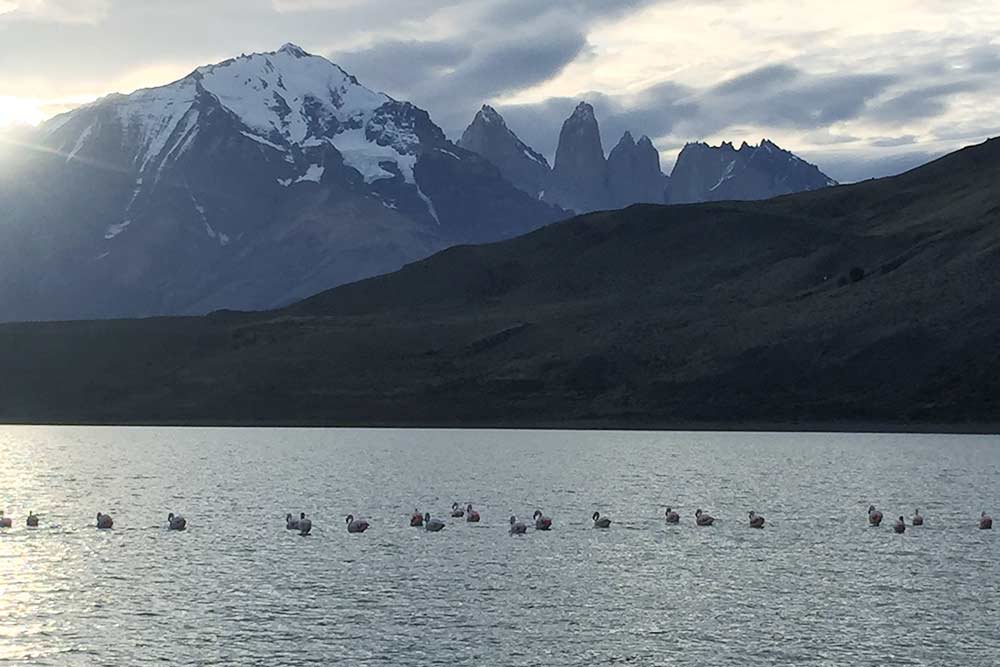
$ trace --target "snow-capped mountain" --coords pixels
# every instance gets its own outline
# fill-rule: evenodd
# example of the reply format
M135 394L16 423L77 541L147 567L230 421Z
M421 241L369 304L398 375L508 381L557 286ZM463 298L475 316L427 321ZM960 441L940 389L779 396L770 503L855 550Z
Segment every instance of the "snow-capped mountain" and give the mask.
M199 68L178 82L125 95L110 95L44 123L17 152L13 168L0 175L0 211L7 211L0 235L0 320L31 318L73 318L204 312L219 308L261 308L277 305L338 284L391 270L450 244L497 240L522 233L566 215L513 187L489 161L448 141L424 110L366 88L335 64L288 43L276 52L247 55Z
M744 143L737 149L728 141L715 148L704 143L688 143L681 151L671 174L670 203L687 203L730 200L757 200L797 192L817 189L838 184L813 165L764 138L757 147Z

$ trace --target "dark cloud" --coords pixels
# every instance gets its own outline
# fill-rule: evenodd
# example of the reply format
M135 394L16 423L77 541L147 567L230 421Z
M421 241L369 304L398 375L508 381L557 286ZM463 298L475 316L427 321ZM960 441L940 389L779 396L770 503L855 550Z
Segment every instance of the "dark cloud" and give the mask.
M656 0L492 0L483 17L492 25L521 25L546 17L557 17L563 24L579 27L597 20L615 20L650 5L656 4Z
M765 66L710 88L700 96L701 113L693 125L707 135L735 123L760 125L777 128L811 129L858 117L869 101L877 97L896 81L895 75L877 74L810 75L790 65L779 64Z
M332 52L330 57L370 85L429 109L449 136L457 137L483 103L495 102L496 98L546 81L557 75L570 63L588 56L587 32L594 23L618 19L651 4L657 0L550 0L484 0L466 6L479 12L470 29L447 40L429 41L383 40L360 50ZM546 137L553 125L557 128L575 105L553 100L548 104L527 114L535 117L522 123L525 141L538 140L538 150L544 151L551 141ZM608 130L616 132L620 124L613 119L623 111L621 105L609 105L607 116ZM544 126L546 138L530 129Z
M431 110L437 123L451 136L457 136L482 104L504 94L549 80L588 48L585 33L572 30L550 30L548 25L535 23L499 38L482 35L470 35L463 39L429 42L382 42L360 51L330 54L331 59L342 64L364 82L382 89L387 81L389 94L412 101Z
M918 139L916 135L909 134L896 137L880 137L869 141L870 145L877 147L895 147L915 144Z
M540 83L554 76L577 57L586 47L586 36L581 32L563 31L555 35L534 34L498 42L476 52L474 56L439 81L437 86L442 89L454 88L466 95L481 98L508 92Z
M944 114L951 99L958 94L981 90L986 83L981 80L968 79L963 81L958 81L911 89L873 106L870 111L870 116L883 122L889 121L896 122L921 118L930 118Z
M968 49L964 55L964 66L970 71L974 73L995 76L1000 70L1000 45L996 44L982 44Z
M444 75L447 70L463 63L471 56L472 45L456 41L415 41L387 40L362 50L329 54L331 59L369 85L386 91L396 97L411 98L417 90Z
M730 79L714 87L714 92L719 95L741 95L758 93L764 90L769 90L778 85L788 84L800 77L801 71L787 64L779 63L780 64L767 65Z

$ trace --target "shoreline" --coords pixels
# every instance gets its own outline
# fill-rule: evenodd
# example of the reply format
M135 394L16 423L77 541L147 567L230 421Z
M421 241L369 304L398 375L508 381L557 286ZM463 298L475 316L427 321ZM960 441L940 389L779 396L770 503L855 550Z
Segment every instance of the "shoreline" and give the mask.
M477 420L443 422L377 421L287 420L260 420L256 421L215 419L157 420L79 420L69 419L35 420L0 417L0 426L130 427L153 428L250 428L410 430L504 430L569 431L702 432L761 433L873 433L927 435L1000 435L1000 423L988 422L964 423L926 423L857 421L743 422L628 421L598 420L554 421L512 420L508 422Z

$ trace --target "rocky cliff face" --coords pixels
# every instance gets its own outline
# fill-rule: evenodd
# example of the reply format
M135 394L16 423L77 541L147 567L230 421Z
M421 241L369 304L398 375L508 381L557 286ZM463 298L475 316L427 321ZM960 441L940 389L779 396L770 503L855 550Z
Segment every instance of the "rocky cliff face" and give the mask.
M626 132L609 155L607 160L611 203L614 208L622 208L635 203L665 203L668 179L661 171L659 154L648 137L643 135L638 142L634 141L630 132Z
M837 184L816 167L765 139L757 147L744 143L737 149L728 141L715 148L704 143L687 144L679 155L671 175L669 203L688 203L730 200L759 200L790 193L817 189Z
M581 101L572 114L564 123L561 130L553 170L543 197L545 201L581 213L608 207L611 201L607 165L604 155L599 128L592 105Z
M669 179L661 170L658 152L648 137L643 135L637 143L627 131L605 160L597 118L591 105L581 102L563 125L556 154L556 167L550 170L544 158L521 141L492 107L485 105L465 131L458 145L481 154L497 166L506 179L522 190L546 201L578 213L601 209L621 208L636 203L666 203Z
M545 186L551 170L545 158L522 142L507 126L501 115L489 105L483 105L458 142L459 146L483 156L497 167L507 180L520 189L537 198Z

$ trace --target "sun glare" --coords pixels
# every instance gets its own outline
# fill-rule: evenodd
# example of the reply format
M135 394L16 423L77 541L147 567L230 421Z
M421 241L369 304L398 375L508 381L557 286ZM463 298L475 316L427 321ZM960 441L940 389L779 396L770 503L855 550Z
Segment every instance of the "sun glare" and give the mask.
M0 129L16 125L36 125L43 121L47 116L40 107L40 103L36 100L6 96L0 96Z

